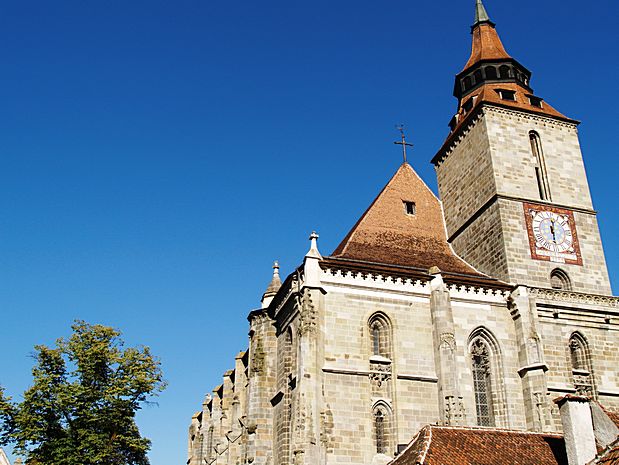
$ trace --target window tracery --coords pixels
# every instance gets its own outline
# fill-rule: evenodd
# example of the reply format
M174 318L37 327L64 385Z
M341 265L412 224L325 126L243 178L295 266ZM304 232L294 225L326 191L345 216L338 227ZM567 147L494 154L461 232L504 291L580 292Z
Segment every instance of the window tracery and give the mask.
M582 334L575 332L571 336L568 344L573 381L577 394L595 397L596 393L595 391L590 350L587 342Z
M472 343L471 348L473 380L477 418L477 424L480 426L494 426L494 415L492 401L491 376L491 367L490 352L485 342L480 337Z
M391 455L391 412L386 405L380 404L375 407L373 412L375 445L377 454Z

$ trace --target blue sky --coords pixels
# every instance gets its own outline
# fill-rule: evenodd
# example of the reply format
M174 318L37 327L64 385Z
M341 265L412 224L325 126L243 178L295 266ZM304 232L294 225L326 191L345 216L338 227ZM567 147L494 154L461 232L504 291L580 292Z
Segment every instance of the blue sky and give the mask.
M447 134L447 124L454 111L453 78L468 59L474 1L426 2L401 1L225 2L186 0L166 1L0 0L1 123L0 128L0 383L16 396L29 384L32 346L66 335L75 318L119 327L129 344L146 344L161 358L169 387L154 407L148 407L138 416L142 432L153 440L152 465L182 464L186 458L186 430L192 414L247 342L246 314L257 306L270 276L272 259L280 259L284 276L303 259L312 229L320 232L319 248L325 255L332 251L401 162L394 124L405 123L415 146L409 161L435 190L435 175L429 162ZM617 1L560 0L485 1L507 50L533 72L532 88L561 112L581 121L581 141L614 289L618 288L619 259L616 173L619 167L616 155Z

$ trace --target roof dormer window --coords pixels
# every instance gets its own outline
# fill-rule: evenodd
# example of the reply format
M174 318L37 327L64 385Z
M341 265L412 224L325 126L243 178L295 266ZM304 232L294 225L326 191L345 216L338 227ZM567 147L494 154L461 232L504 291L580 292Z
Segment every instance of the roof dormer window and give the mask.
M543 108L543 104L542 103L543 99L530 95L528 97L531 105L539 108Z
M515 97L516 92L512 90L502 89L497 89L497 92L502 100L515 101L516 101L516 95Z

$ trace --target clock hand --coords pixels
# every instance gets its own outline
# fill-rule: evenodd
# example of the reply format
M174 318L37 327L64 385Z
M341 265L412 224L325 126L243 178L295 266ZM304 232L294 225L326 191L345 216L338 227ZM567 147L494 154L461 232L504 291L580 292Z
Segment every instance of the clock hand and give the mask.
M557 236L555 230L555 224L554 220L550 220L550 232L552 235L552 240L556 245L557 241Z

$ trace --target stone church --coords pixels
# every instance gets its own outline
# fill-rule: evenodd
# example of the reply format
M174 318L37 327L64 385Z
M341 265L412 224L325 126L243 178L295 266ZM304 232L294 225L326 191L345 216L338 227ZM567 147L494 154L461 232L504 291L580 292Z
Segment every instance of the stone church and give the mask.
M556 110L531 88L531 72L507 53L481 1L477 0L470 58L455 79L454 95L459 102L446 139L432 160L438 179L440 201L410 166L404 162L331 255L322 255L315 232L301 266L281 281L277 264L259 309L249 312L249 348L237 355L232 369L223 374L223 382L209 393L190 424L188 465L254 465L487 464L552 464L619 463L617 448L619 400L619 300L612 292L578 139L578 122Z

